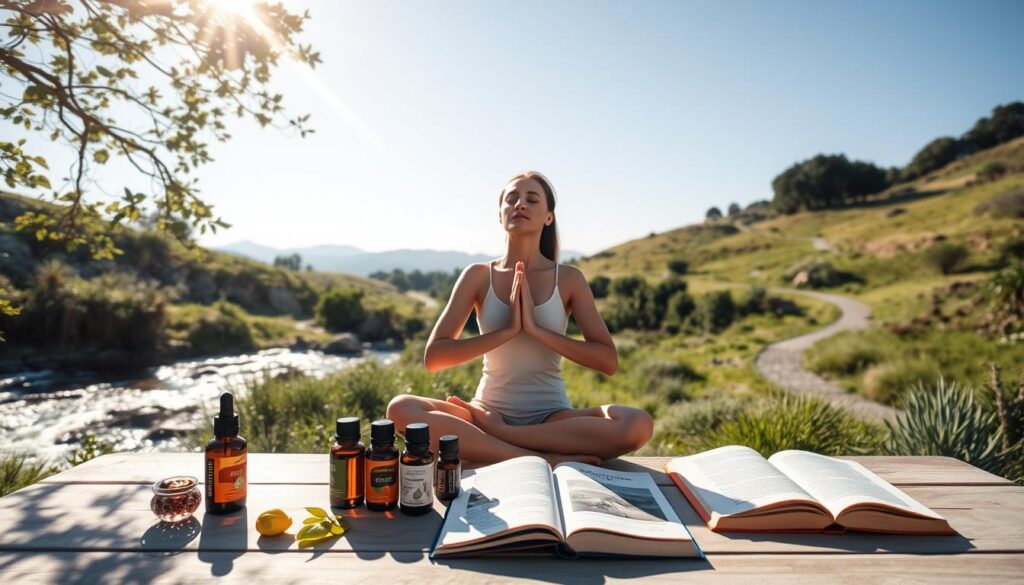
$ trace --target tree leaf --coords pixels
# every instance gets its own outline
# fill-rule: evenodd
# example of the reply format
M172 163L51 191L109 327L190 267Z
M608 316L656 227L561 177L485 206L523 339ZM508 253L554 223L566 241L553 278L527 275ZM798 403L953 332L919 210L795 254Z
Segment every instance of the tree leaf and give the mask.
M309 517L311 518L306 518L303 522L304 525L313 524L321 522L321 519L320 519L316 517Z
M317 507L306 507L305 509L311 514L316 517L321 518L326 518L328 515L326 511L321 508Z
M93 157L95 162L102 164L106 163L109 158L109 151L101 149L94 152Z

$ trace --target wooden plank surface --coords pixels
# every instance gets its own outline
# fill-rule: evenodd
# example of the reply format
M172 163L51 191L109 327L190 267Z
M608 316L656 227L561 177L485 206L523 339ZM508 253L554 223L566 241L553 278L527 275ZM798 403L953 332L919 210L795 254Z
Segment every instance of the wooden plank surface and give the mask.
M240 550L278 552L296 548L292 536L262 537L253 529L257 513L272 508L283 508L294 520L292 534L306 516L303 506L328 507L328 491L326 485L293 485L251 484L247 510L233 515L204 517L201 509L192 525L171 529L156 522L149 508L151 489L143 484L36 484L0 499L0 550L178 551L183 550ZM945 516L960 535L923 537L851 533L843 535L798 534L718 534L710 532L675 486L662 486L663 493L706 553L939 553L1024 552L1024 487L1012 486L926 486L902 488L910 495ZM353 527L348 535L319 547L324 550L386 553L428 551L442 518L444 508L437 504L433 513L419 517L371 512L364 508L344 513Z
M461 559L432 563L421 554L374 555L346 553L331 554L305 553L268 554L257 553L186 552L174 555L56 552L16 555L0 552L0 579L8 583L194 583L211 581L215 576L231 582L289 584L370 582L391 585L428 585L433 583L476 585L480 583L537 582L590 585L623 582L640 578L646 583L718 583L764 585L835 583L853 585L892 583L1021 584L1023 556L1000 554L932 556L896 555L710 555L704 560L616 560L590 559L569 561L551 558Z
M176 474L191 475L203 480L203 457L201 453L118 453L102 456L42 481L49 484L72 483L129 483L150 484L164 477ZM870 456L847 458L860 462L884 479L897 486L920 485L1013 485L1007 480L950 457L900 457ZM283 454L249 453L249 484L325 484L329 481L326 454ZM673 485L662 469L669 457L627 457L606 462L606 467L627 471L649 471L659 485Z

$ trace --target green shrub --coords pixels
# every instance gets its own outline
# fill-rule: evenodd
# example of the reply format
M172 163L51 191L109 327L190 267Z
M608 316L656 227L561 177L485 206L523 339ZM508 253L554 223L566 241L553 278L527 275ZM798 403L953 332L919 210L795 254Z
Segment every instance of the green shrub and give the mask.
M791 265L783 274L783 279L788 283L794 283L800 286L815 288L830 287L837 286L851 279L851 276L840 272L829 262L813 258L808 258Z
M0 455L0 497L4 496L41 480L58 472L59 468L44 461L36 461L29 455L21 453L5 453Z
M701 298L696 314L700 323L706 331L718 333L728 327L735 320L736 308L731 293L727 291L715 291L708 293Z
M21 315L3 320L3 327L10 342L32 346L71 349L87 347L134 350L153 349L162 342L166 317L166 298L158 289L155 282L140 280L129 273L108 273L89 280L79 278L71 268L57 261L44 263L37 273L35 285L22 295Z
M769 311L770 305L767 291L764 287L757 285L751 285L740 298L737 303L737 309L741 315L761 314Z
M1024 235L1018 237L1008 239L1000 248L1000 259L1002 264L1006 265L1011 264L1018 260L1024 260ZM1022 202L1022 208L1024 208L1024 202Z
M667 267L671 273L682 276L688 272L689 264L687 261L680 259L674 259L667 262Z
M655 417L655 427L653 437L641 453L645 455L668 455L677 456L699 451L703 449L708 436L723 424L734 420L742 410L742 402L735 397L717 395L696 401L684 401L665 406Z
M663 324L665 329L672 333L678 332L684 323L689 319L696 309L696 304L693 298L686 291L681 291L676 293L668 300Z
M256 346L252 331L245 312L240 307L226 301L219 301L211 308L214 309L198 318L188 331L187 338L193 353L199 355L221 354L236 351L252 351Z
M1012 465L1018 449L1007 451L1002 450L1002 434L996 414L975 400L973 390L940 377L934 385L921 382L913 385L905 394L901 404L903 411L894 422L886 422L889 435L884 451L894 455L934 455L954 457L987 471L1001 475Z
M363 305L364 290L351 288L344 288L327 292L321 296L316 308L317 322L331 331L353 331L362 323L366 316L366 311Z
M987 283L987 293L995 305L998 312L1002 315L1020 317L1024 316L1024 259L1015 262L992 276Z
M885 362L876 364L868 368L863 375L863 390L865 395L873 400L887 404L895 402L902 392L922 380L933 379L938 375L938 365L929 358L911 357L899 361Z
M983 181L993 181L1001 177L1006 173L1007 169L1006 165L1002 162L997 160L992 160L984 164L977 174L978 178Z
M746 445L756 450L766 457L781 450L800 449L827 455L838 455L870 452L876 448L882 436L879 428L855 418L844 410L810 397L785 394L774 394L763 403L744 410L734 421L723 424L709 439L709 447L729 445Z
M601 275L591 278L589 283L592 293L595 299L600 299L605 298L609 295L610 280L608 277Z
M396 312L393 306L388 305L367 310L366 316L357 329L357 333L360 340L374 342L400 338L401 317Z
M968 250L964 245L948 242L939 242L928 249L925 254L926 261L945 275L950 274L962 264L967 258L969 254Z
M876 338L853 332L844 332L816 343L806 355L807 364L811 370L820 373L827 373L835 375L847 375L859 372L882 361L885 357L883 348Z
M1024 188L1020 187L1014 187L995 195L975 208L975 215L988 215L994 218L1024 219Z

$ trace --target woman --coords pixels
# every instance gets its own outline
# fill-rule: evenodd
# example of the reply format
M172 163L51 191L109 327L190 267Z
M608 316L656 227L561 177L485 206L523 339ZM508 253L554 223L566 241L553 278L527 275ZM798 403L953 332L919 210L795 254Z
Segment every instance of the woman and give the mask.
M522 455L541 455L553 465L568 459L596 464L640 448L652 437L653 421L644 410L618 405L573 409L568 401L560 367L562 356L610 376L619 367L615 345L598 311L585 276L575 266L559 265L554 191L549 181L538 172L525 172L514 177L504 186L499 199L499 219L508 236L505 257L485 264L473 264L463 271L427 342L424 359L427 371L438 371L484 356L483 376L470 403L453 396L444 401L411 395L399 395L391 401L386 412L400 430L412 422L428 422L434 444L441 434L459 435L462 459L479 463L491 463ZM459 340L464 325L473 309L477 314L481 335ZM570 310L574 316L585 341L576 340L565 335Z

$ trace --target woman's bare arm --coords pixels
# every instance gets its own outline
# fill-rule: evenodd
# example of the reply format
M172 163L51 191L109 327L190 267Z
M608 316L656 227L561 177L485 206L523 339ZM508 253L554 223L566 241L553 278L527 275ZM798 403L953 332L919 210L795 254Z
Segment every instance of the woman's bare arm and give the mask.
M474 337L466 339L458 339L475 305L476 292L483 284L482 279L488 276L487 268L480 265L471 265L464 270L455 285L447 305L438 320L427 342L424 357L424 365L428 371L433 372L449 368L470 361L499 346L518 334L518 314L511 315L509 326Z
M530 321L528 317L524 319L524 330L546 346L570 360L608 375L613 375L618 367L617 350L605 323L597 309L592 293L584 275L577 267L564 266L562 276L570 291L569 305L581 332L585 338L583 342L538 326ZM527 299L528 287L525 282L520 288L524 293L523 302L532 304L532 299Z

